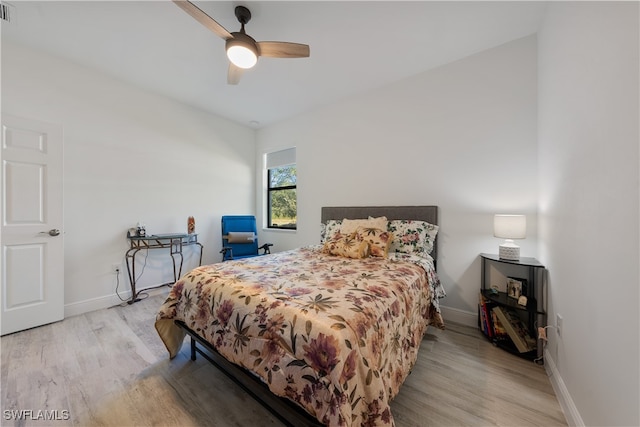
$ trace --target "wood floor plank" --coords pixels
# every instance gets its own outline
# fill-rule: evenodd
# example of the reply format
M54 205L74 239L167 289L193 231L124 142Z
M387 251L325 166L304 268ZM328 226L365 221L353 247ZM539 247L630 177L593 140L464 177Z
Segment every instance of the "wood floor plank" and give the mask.
M31 410L68 411L69 419L42 421L2 419L3 426L226 426L282 426L278 419L251 398L238 386L203 358L191 362L187 339L178 355L171 361L153 326L157 310L167 296L167 287L149 293L148 298L131 305L127 304L68 318L64 321L1 337L0 393L2 410ZM400 392L391 405L397 426L566 426L566 422L543 367L504 352L487 342L477 329L450 323L445 331L429 329L422 342L418 359Z

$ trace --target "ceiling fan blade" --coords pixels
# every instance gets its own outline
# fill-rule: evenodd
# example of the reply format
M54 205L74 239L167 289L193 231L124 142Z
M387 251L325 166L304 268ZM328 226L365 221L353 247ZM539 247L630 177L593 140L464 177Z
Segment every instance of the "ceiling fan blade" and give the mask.
M194 4L186 0L172 0L176 5L182 9L207 28L225 40L234 37L225 28L208 15Z
M238 84L243 73L244 69L241 68L234 65L233 63L229 62L228 75L227 79L227 83L231 85L236 85Z
M282 58L295 58L310 57L310 49L308 45L296 43L265 41L257 42L257 44L260 56Z

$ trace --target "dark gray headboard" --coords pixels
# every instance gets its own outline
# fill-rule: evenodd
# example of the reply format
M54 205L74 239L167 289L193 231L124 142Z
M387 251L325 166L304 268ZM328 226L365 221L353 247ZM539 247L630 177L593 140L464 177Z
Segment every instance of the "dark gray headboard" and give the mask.
M323 224L330 219L359 219L373 217L386 216L388 220L396 220L401 219L426 221L435 225L439 225L438 216L438 206L374 206L368 207L322 207L321 212L321 220ZM437 237L434 243L434 248L431 254L434 260L437 260Z

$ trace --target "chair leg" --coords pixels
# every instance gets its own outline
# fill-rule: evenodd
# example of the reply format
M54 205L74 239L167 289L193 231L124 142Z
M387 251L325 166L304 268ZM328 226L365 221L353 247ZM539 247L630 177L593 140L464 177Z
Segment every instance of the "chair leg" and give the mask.
M270 254L270 247L274 245L270 243L266 243L261 246L258 248L264 251L263 254Z
M233 251L231 247L223 247L221 251L220 252L222 255L222 261L232 260L233 258ZM227 255L228 253L228 257Z

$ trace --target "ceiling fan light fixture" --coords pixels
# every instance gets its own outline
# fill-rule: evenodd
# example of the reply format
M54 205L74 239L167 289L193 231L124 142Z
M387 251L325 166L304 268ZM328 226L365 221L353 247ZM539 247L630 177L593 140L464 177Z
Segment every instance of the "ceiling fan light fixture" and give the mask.
M234 37L226 40L226 51L228 59L236 66L243 69L248 69L253 67L257 63L258 53L255 41L251 37L241 33L232 33Z
M264 41L258 42L245 32L245 26L251 19L251 13L248 8L239 5L234 8L235 15L241 25L240 31L231 33L189 0L172 0L175 4L200 23L225 41L225 50L229 61L227 77L227 83L231 85L237 85L245 69L252 68L257 62L259 56L275 58L305 58L310 56L310 50L308 45L297 43L270 41Z

